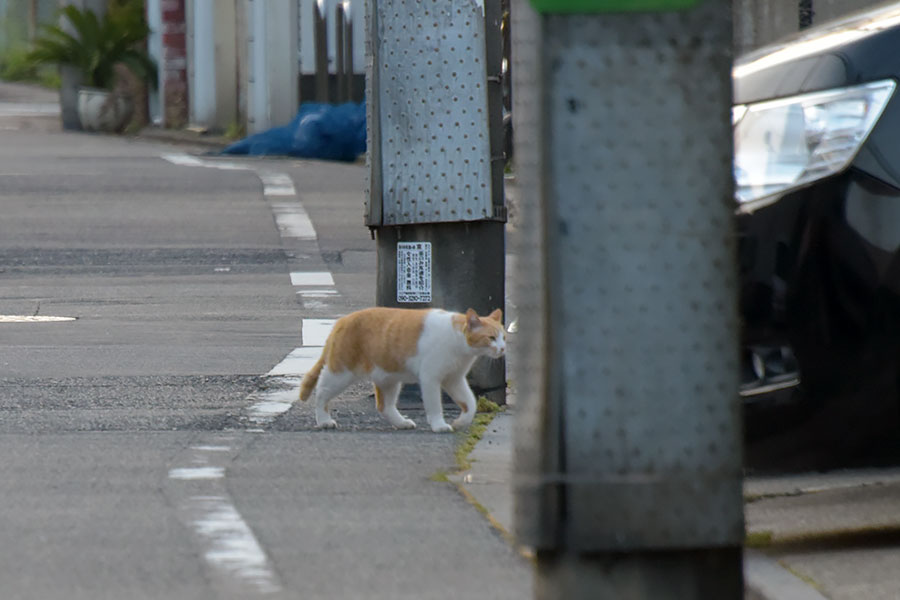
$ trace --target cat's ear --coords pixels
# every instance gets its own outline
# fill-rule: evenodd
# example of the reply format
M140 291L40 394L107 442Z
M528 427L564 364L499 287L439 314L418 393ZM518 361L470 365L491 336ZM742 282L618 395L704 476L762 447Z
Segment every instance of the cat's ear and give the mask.
M481 322L475 310L470 308L465 312L467 328L471 331L481 326Z
M502 323L502 314L503 314L501 309L496 309L490 314L488 318L499 322Z

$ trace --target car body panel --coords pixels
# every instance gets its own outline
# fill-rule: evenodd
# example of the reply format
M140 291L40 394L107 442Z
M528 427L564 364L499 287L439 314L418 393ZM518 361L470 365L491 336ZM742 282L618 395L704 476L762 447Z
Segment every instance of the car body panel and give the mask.
M899 456L900 438L900 94L895 94L851 164L840 173L736 209L740 292L747 377L741 390L746 405L747 463L751 468L823 467ZM734 104L750 103L891 78L900 81L900 3L865 11L754 52L735 62Z

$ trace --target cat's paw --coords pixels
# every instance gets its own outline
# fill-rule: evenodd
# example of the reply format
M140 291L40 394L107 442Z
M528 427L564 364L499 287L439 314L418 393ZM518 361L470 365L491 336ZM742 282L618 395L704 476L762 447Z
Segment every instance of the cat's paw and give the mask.
M449 433L454 431L453 427L445 422L436 423L431 425L432 431L436 433Z
M322 430L337 429L338 426L336 421L332 419L323 420L317 423L316 428Z
M408 418L404 418L403 420L394 425L396 429L405 430L411 429L415 429L416 425L414 421Z
M471 418L465 418L461 416L452 422L452 426L454 430L458 430L466 428L471 424L472 420Z

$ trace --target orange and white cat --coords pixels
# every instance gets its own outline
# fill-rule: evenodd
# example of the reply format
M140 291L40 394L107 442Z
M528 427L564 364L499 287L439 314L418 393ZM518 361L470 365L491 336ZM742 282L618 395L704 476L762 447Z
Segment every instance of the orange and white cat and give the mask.
M399 429L412 429L416 424L396 410L401 384L419 382L428 423L433 432L447 432L470 425L476 411L476 400L465 376L479 356L498 358L504 355L506 348L505 333L502 323L502 311L498 309L486 317L480 317L471 308L464 314L435 309L370 308L352 313L337 320L325 343L321 357L303 379L299 399L306 401L316 388L316 423L319 428L328 429L338 426L330 414L329 402L352 383L365 379L371 380L375 386L376 407L391 425ZM459 416L450 426L444 418L441 401L442 387L462 410Z

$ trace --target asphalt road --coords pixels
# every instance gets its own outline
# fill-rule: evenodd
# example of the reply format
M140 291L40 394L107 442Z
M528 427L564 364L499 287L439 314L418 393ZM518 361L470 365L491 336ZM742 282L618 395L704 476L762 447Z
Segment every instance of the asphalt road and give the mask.
M20 119L12 109L0 112L0 316L75 317L75 321L0 323L0 596L5 599L204 598L522 598L531 595L530 568L451 485L429 480L436 471L452 467L456 438L426 431L394 432L375 417L365 389L356 389L337 405L338 432L315 432L310 406L296 405L284 413L255 420L252 408L263 399L291 393L293 381L263 376L300 343L300 319L337 317L374 299L374 245L363 225L363 166L281 160L241 160L242 169L179 165L160 157L185 150L140 140L58 132L52 120ZM315 241L281 236L272 207L288 200L302 205L319 235ZM298 295L289 273L296 271L331 272L334 293L324 297ZM262 172L287 174L296 190L290 198L265 196ZM409 415L423 424L422 410L410 406Z

